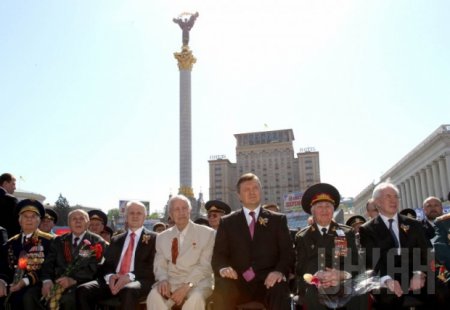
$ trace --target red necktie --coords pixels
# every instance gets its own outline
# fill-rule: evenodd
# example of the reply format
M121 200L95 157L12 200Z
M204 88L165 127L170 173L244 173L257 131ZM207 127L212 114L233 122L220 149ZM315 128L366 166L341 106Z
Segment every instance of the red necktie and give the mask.
M255 213L256 212L253 211L249 212L249 213L252 218L252 219L249 226L250 233L252 240L253 238L255 227L256 222L255 217Z
M174 239L173 237L171 250L172 258L172 263L175 264L178 256L178 239L175 237Z
M126 274L130 272L131 262L132 257L133 253L135 237L135 233L133 231L130 235L130 238L128 246L123 257L119 271L119 274Z

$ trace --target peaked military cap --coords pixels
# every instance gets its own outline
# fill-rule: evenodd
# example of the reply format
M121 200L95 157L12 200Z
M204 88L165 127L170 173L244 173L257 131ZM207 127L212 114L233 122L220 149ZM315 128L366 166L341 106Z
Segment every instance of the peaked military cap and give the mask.
M88 212L90 220L94 220L93 219L101 221L106 227L107 223L107 216L103 211L99 210L92 210Z
M52 209L50 208L45 208L45 215L44 217L49 219L53 221L56 225L56 223L58 219L57 213Z
M17 210L18 214L20 214L27 211L31 211L37 213L42 219L45 215L45 211L43 206L39 201L32 199L25 199L21 201L20 201L17 206Z
M306 190L303 196L301 201L303 209L306 213L311 214L311 207L316 203L322 201L326 201L330 202L334 207L334 211L338 208L340 201L340 195L337 189L333 186L329 184L325 183L320 183L313 185Z
M400 214L408 217L413 219L417 219L417 214L414 209L408 208L402 210L398 213Z
M222 201L218 200L209 200L205 205L205 209L209 212L215 211L216 212L221 212L225 214L227 214L231 213L231 209L229 206L229 205Z
M351 217L346 221L346 225L348 226L352 226L353 228L353 225L361 223L362 224L366 222L365 218L363 216L359 215L355 215Z

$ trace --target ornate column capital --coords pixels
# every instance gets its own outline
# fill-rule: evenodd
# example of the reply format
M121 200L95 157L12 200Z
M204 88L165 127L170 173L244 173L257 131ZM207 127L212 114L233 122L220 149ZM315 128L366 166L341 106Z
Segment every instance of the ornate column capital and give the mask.
M196 63L196 59L193 55L192 52L187 45L184 45L181 52L176 52L174 53L174 57L178 60L178 64L179 70L187 70L191 71L193 67L193 64Z

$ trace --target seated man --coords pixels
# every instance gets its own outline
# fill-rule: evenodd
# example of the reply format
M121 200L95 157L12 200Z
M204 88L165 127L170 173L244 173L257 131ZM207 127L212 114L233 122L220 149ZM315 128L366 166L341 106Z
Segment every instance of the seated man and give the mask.
M40 231L38 227L42 217L44 217L44 208L39 201L29 199L25 199L18 204L19 222L22 232L14 236L6 243L2 246L0 256L0 309L3 309L7 293L7 284L10 284L8 302L11 309L35 309L27 296L35 287L40 291L41 277L41 267L44 260L48 255L51 242L54 236Z
M211 259L214 243L214 230L206 226L193 223L190 219L191 206L190 202L185 196L177 195L170 199L168 205L170 217L174 220L175 225L159 234L156 240L156 253L154 265L155 278L158 282L154 286L147 299L147 310L156 310L171 309L172 305L182 306L182 310L192 310L205 309L205 299L211 295L213 285Z
M44 232L54 235L55 235L53 231L52 230L56 224L58 219L57 214L54 210L49 208L45 208L45 215L40 224L39 229Z
M213 253L212 264L215 276L214 303L214 310L235 309L236 305L254 300L264 303L269 310L290 309L290 294L287 280L293 267L293 247L285 215L265 210L261 205L261 184L259 178L250 172L241 176L237 183L237 192L243 208L223 217L218 229Z
M317 287L307 282L307 274L316 276L320 281L320 285L333 296L337 296L338 292L344 288L343 281L351 278L356 275L361 268L358 263L359 258L353 228L337 223L333 219L334 211L339 207L340 199L340 194L334 186L324 183L319 183L308 188L305 192L302 199L302 206L305 212L312 215L314 219L314 223L298 232L296 236L296 250L297 254L296 267L296 274L298 282L299 295L304 299L307 309L327 309L323 304L319 303L319 296ZM346 304L345 309L367 309L362 305L364 298L353 298Z
M77 288L77 309L94 309L97 301L107 299L117 295L121 304L120 309L128 310L135 309L138 304L149 292L154 281L153 264L155 252L155 246L156 234L148 230L143 226L147 213L145 205L137 201L129 201L125 207L125 216L128 227L126 232L112 237L110 244L105 252L105 260L98 280L85 283Z
M76 286L94 279L97 273L97 268L103 257L103 251L105 247L105 243L103 239L87 230L89 219L88 213L80 209L72 210L68 215L68 224L71 232L58 236L52 242L49 253L42 267L42 276L43 284L41 294L46 298L48 303L58 305L64 309L76 309L75 294ZM40 305L40 293L35 296L36 307Z

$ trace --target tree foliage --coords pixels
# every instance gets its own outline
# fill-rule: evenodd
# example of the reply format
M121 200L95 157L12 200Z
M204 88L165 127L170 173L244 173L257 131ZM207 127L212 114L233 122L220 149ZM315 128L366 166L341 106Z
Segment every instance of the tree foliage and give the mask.
M55 211L58 215L58 221L56 224L59 226L66 226L68 225L67 218L68 214L71 210L70 211L70 206L68 200L60 193L59 197L55 203L55 207L54 209Z

